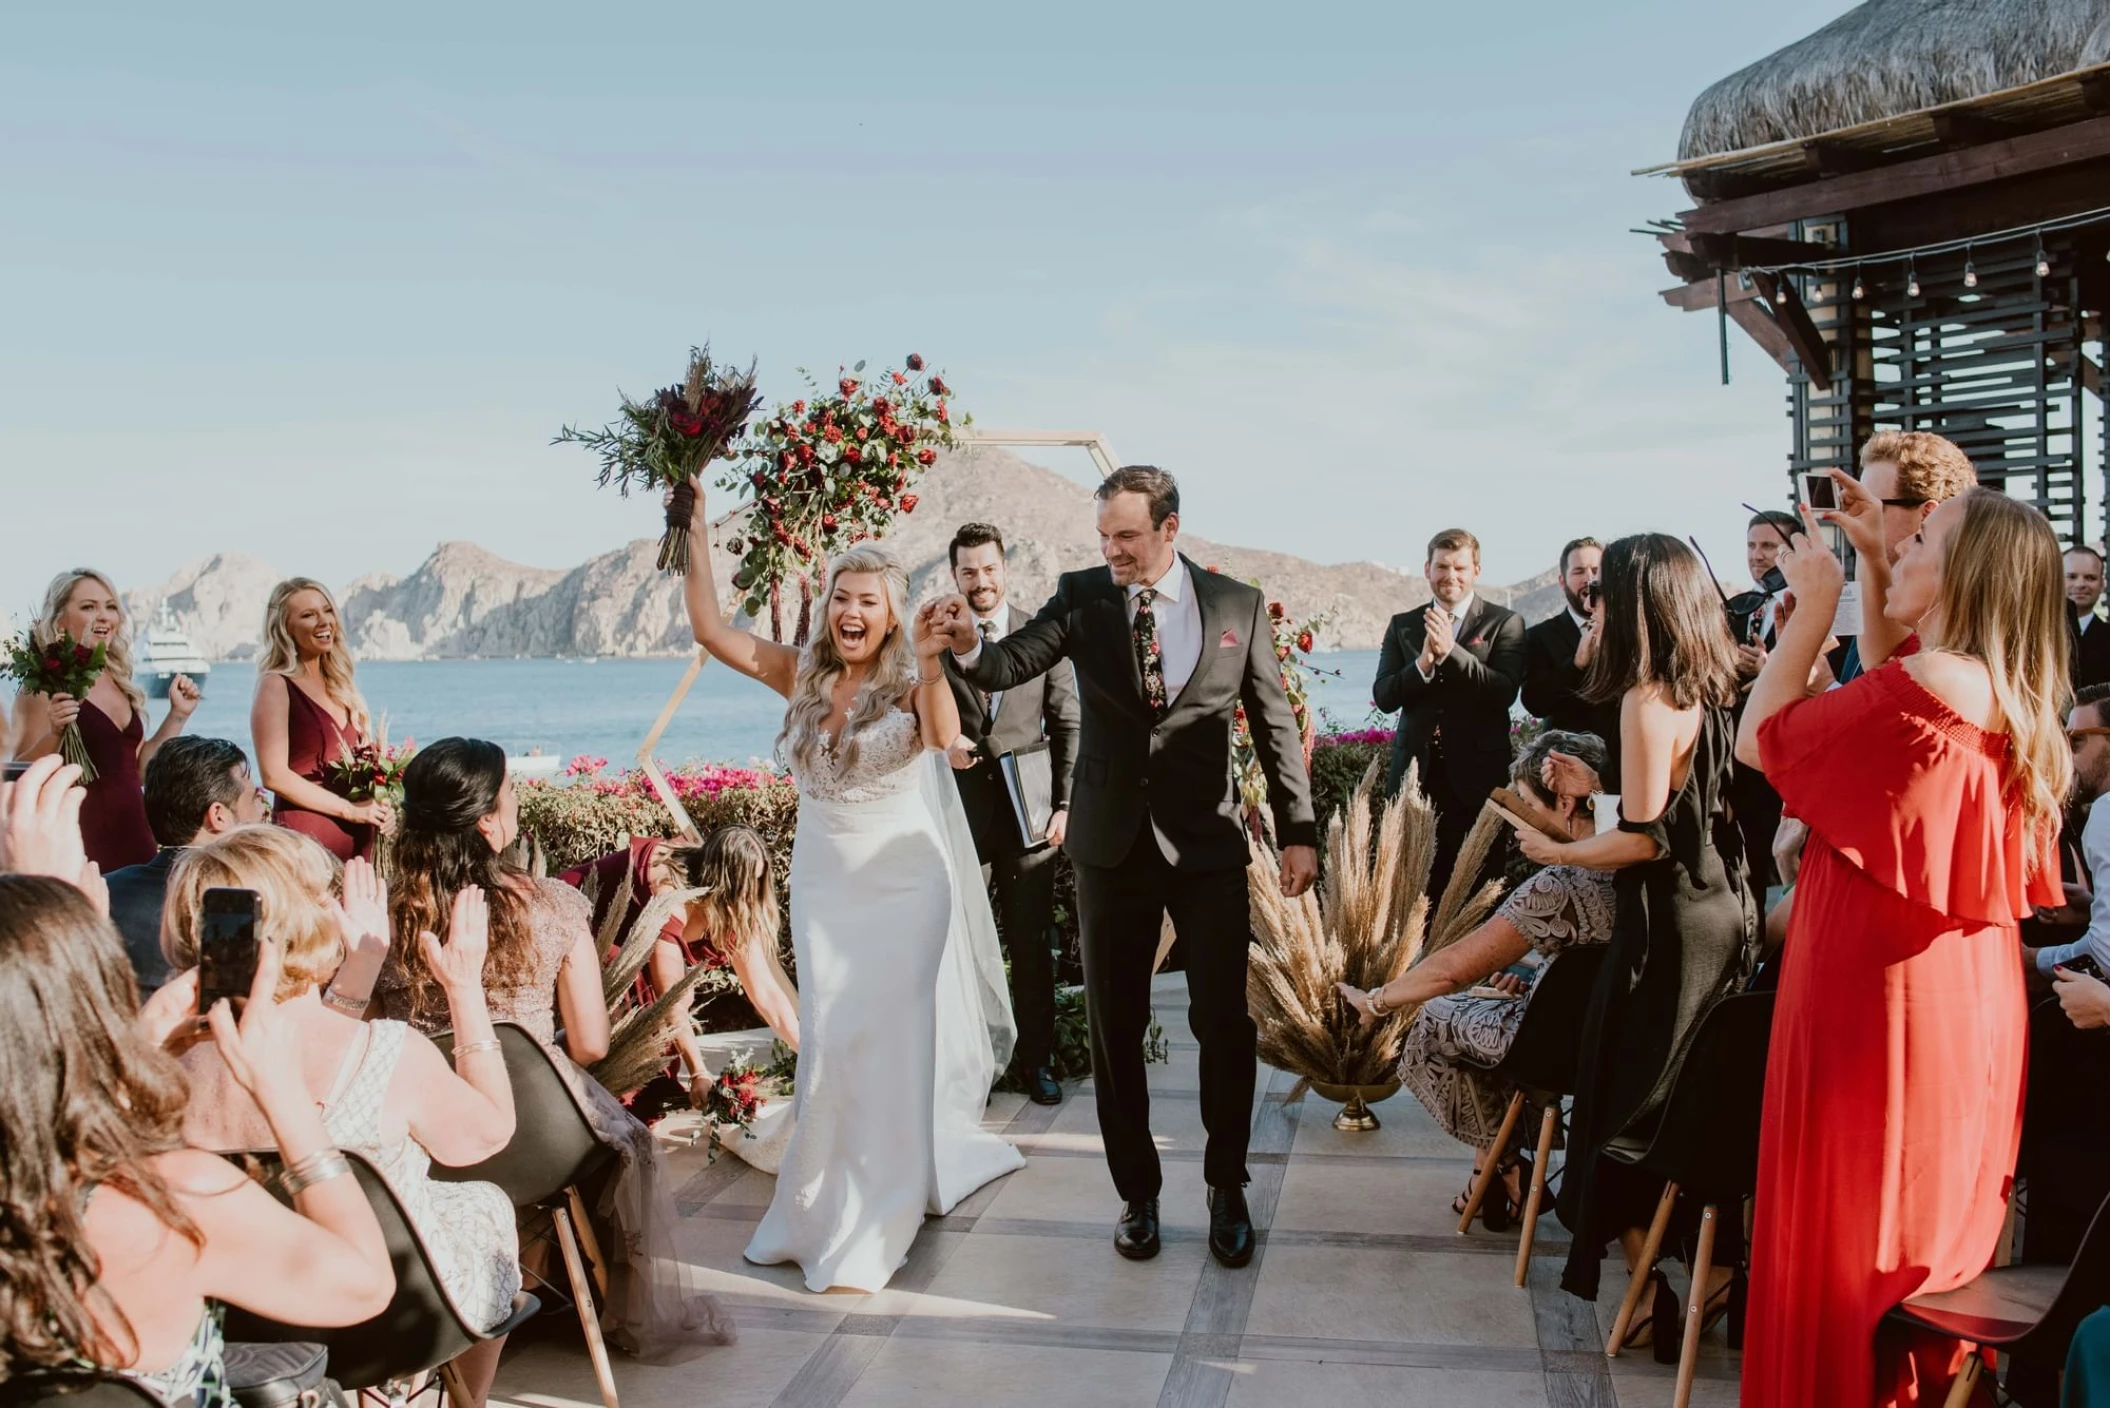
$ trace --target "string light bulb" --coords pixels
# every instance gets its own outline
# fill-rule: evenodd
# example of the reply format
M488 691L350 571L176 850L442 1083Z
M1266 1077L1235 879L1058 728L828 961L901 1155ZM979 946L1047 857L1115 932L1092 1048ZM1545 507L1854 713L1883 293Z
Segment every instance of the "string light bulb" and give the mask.
M1908 297L1916 298L1920 296L1921 289L1916 274L1916 269L1913 261L1908 258L1907 263L1907 290Z
M2036 245L2035 274L2040 279L2049 277L2051 273L2051 266L2040 236Z
M1864 299L1865 291L1859 265L1856 265L1854 278L1851 289L1851 299L1858 301Z
M1782 277L1776 285L1775 300L1777 305L1785 305L1789 298L1789 284L1786 278Z
M1975 289L1978 283L1978 277L1975 270L1975 265L1968 248L1963 277L1963 283L1966 288Z

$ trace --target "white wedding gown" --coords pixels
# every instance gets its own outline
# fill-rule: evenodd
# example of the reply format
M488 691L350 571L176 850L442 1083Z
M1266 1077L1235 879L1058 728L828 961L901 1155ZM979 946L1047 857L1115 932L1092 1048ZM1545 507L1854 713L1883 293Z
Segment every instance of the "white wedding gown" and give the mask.
M904 1260L926 1213L940 1216L989 1180L1024 1166L1019 1150L980 1126L992 1082L1008 1060L1015 1031L992 915L965 817L942 754L924 749L914 716L896 710L861 732L858 758L847 771L827 752L810 772L793 771L801 794L790 878L790 910L800 998L800 1047L790 1141L783 1154L773 1200L744 1254L752 1263L799 1263L808 1288L881 1289Z

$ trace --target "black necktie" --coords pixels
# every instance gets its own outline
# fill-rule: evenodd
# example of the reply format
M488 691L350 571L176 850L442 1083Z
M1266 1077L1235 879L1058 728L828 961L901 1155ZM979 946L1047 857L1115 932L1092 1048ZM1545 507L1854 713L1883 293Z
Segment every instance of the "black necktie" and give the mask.
M986 644L995 641L995 627L993 621L983 620L978 623L977 629L981 641ZM985 722L991 718L992 697L989 691L978 688L977 690Z

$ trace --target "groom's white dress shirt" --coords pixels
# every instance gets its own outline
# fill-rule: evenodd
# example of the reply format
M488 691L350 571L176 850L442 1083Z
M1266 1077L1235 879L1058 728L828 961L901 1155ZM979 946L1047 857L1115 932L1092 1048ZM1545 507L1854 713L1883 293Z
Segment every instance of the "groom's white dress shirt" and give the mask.
M1197 668L1203 646L1199 605L1185 560L1175 553L1170 567L1154 584L1136 583L1126 588L1127 614L1132 627L1135 618L1137 597L1146 585L1154 586L1157 593L1153 606L1168 703L1178 695ZM954 656L961 669L971 669L981 654L980 641L968 652ZM994 638L1003 634L1000 624ZM978 631L983 623L977 618Z

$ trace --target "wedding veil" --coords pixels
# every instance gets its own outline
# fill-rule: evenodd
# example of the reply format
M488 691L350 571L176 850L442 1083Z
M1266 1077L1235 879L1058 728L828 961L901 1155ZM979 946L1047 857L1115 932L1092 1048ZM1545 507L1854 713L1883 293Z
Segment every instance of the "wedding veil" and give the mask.
M937 1091L941 1112L956 1108L969 1129L978 1129L990 1089L1011 1060L1017 1033L995 922L972 833L944 752L925 752L921 787L944 842L954 898L939 978L937 1001Z

